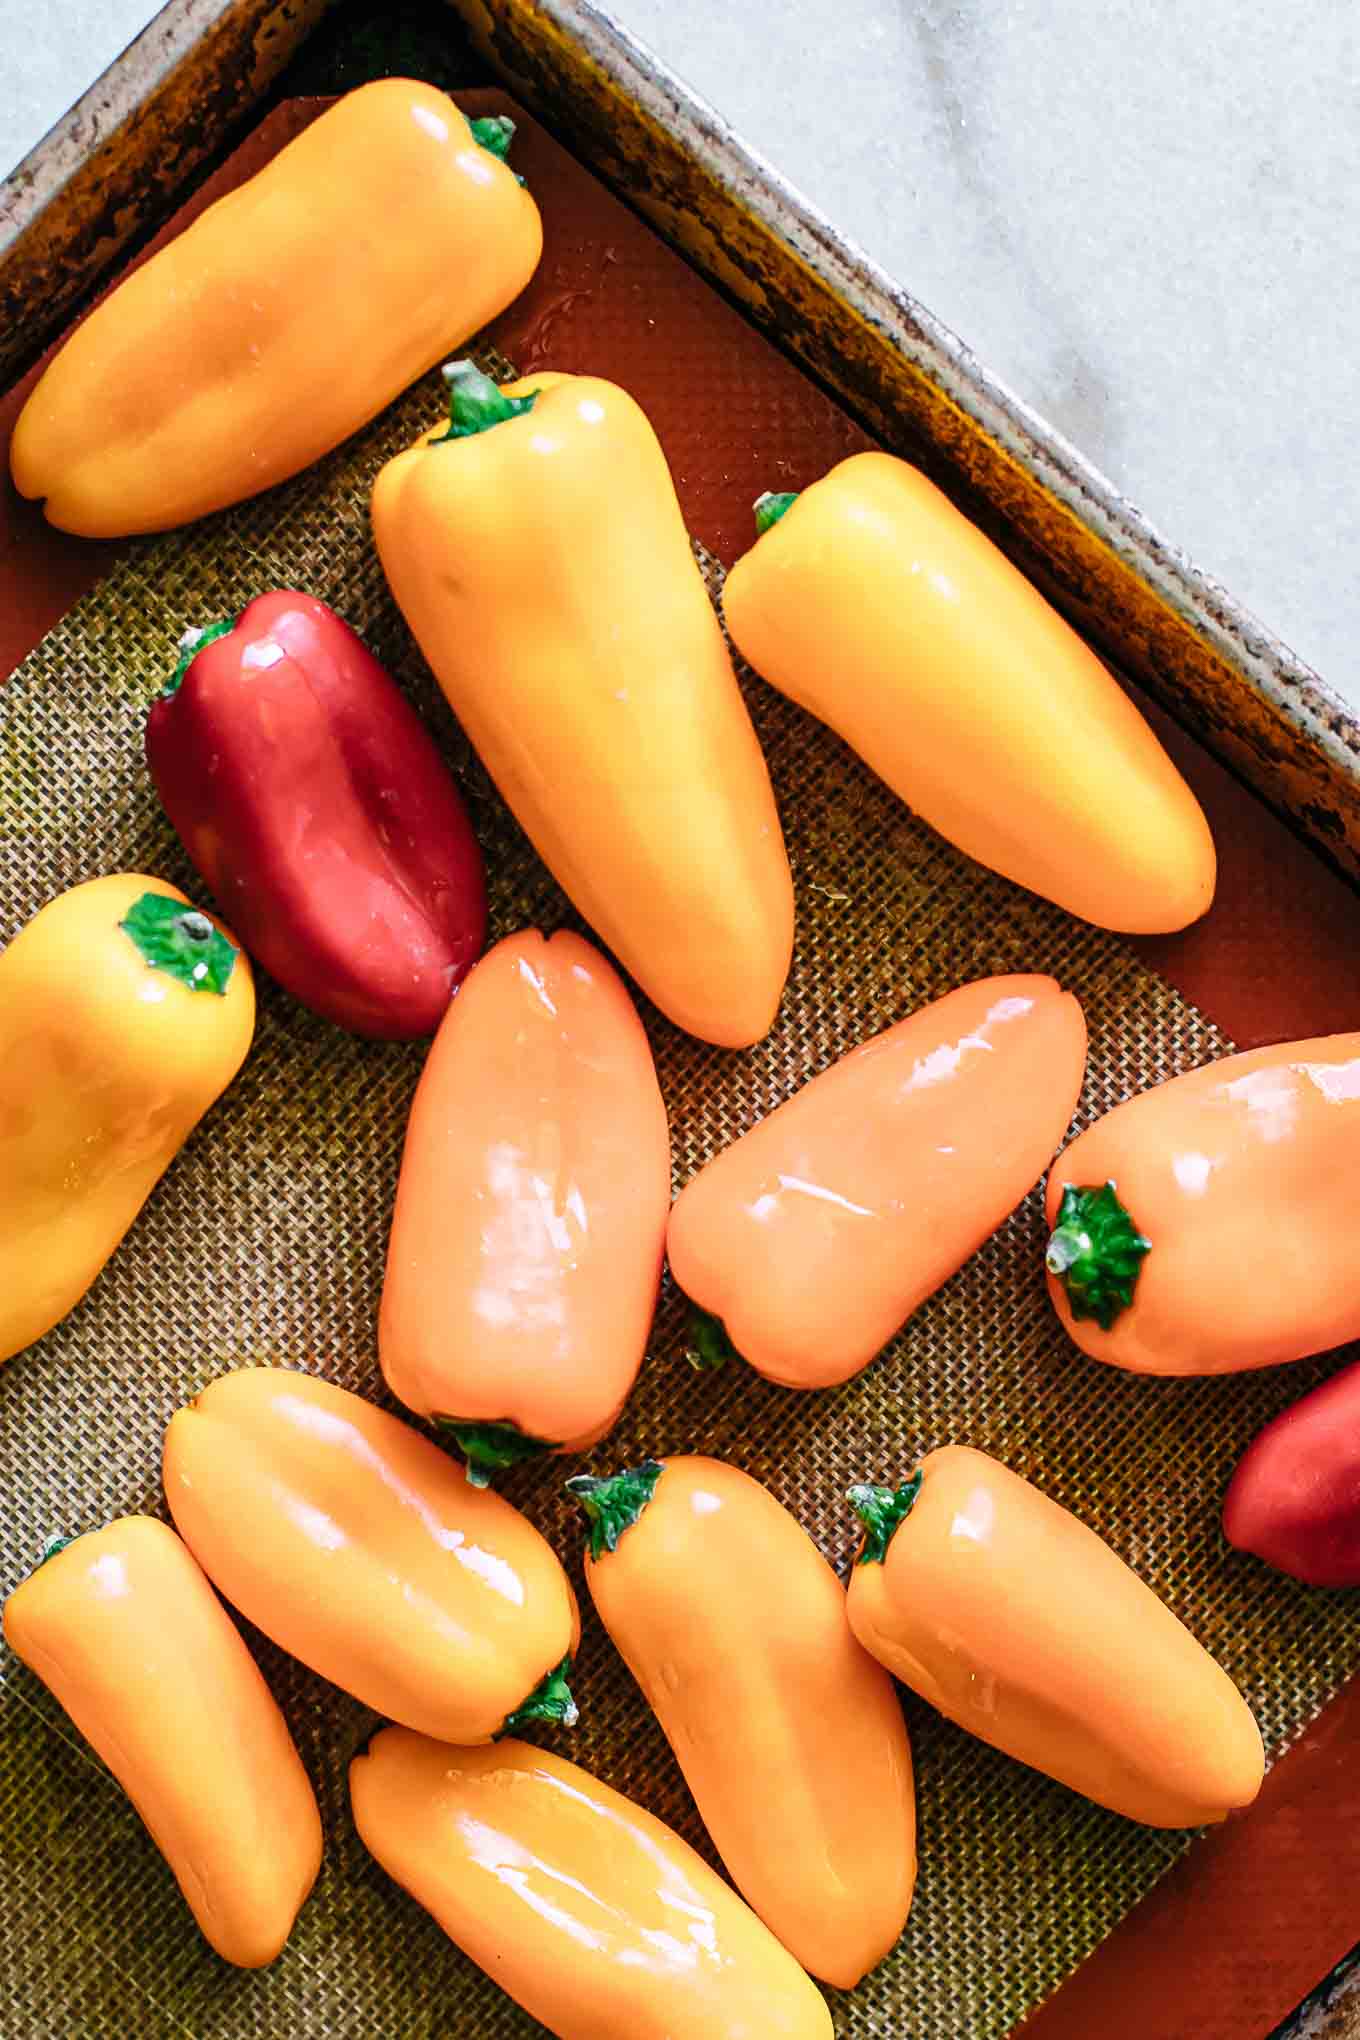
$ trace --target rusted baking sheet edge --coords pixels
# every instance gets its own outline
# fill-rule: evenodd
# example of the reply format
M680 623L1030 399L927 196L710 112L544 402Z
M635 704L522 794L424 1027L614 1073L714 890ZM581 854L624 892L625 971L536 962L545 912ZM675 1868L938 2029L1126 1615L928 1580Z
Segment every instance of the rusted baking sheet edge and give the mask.
M0 186L0 388L16 380L134 237L166 215L194 169L223 144L327 11L328 0L172 0Z

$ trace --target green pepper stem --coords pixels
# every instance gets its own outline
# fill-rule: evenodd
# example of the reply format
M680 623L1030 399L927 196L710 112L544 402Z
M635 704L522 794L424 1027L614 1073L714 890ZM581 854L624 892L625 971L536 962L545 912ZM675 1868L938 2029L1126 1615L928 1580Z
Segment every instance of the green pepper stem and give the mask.
M428 442L433 445L476 435L530 411L537 400L538 390L521 397L507 397L495 383L468 358L446 363L441 371L449 393L449 430Z
M690 1343L685 1355L691 1365L699 1371L712 1371L722 1368L729 1360L742 1358L729 1336L722 1319L691 1301L687 1326Z
M1144 1258L1151 1249L1151 1241L1137 1230L1131 1216L1118 1198L1113 1179L1100 1186L1064 1185L1057 1220L1046 1249L1045 1262L1048 1271L1062 1284L1073 1320L1093 1319L1108 1333L1123 1310L1131 1305Z
M232 617L214 622L204 627L192 627L185 631L177 643L178 661L169 679L161 691L163 699L177 693L192 662L207 645L234 630L238 619Z
M530 1436L509 1420L483 1424L467 1422L441 1415L434 1419L438 1427L451 1433L464 1455L468 1483L477 1488L488 1487L492 1474L557 1449L552 1443Z
M651 1499L664 1467L662 1462L648 1460L635 1467L604 1478L585 1475L574 1476L564 1484L566 1491L581 1503L589 1521L588 1547L592 1560L598 1561L604 1553L615 1551L624 1532L636 1522Z
M753 506L757 536L762 536L785 515L797 499L798 492L763 492Z
M505 161L516 131L516 124L510 117L501 115L480 117L469 121L470 130L475 141L499 160Z
M203 913L182 901L150 892L140 895L118 926L128 935L149 967L170 975L192 992L211 992L225 997L239 952Z
M898 1488L869 1484L856 1484L848 1490L848 1500L865 1527L864 1541L855 1562L860 1564L884 1562L889 1544L901 1523L910 1512L921 1491L924 1474L920 1469Z
M529 1724L544 1722L558 1724L569 1729L575 1727L579 1719L579 1710L566 1681L572 1660L569 1653L546 1674L521 1705L507 1715L497 1737L512 1734Z

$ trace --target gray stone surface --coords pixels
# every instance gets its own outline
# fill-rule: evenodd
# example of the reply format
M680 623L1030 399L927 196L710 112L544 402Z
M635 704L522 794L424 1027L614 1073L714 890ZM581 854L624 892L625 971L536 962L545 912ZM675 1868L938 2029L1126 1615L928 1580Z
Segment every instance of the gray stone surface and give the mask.
M1360 356L1349 327L1360 295L1360 10L1353 0L1294 0L1286 10L1225 0L811 0L688 0L617 0L616 12L1031 403L1068 434L1164 531L1360 706L1360 664L1352 618L1360 537ZM0 163L20 156L143 23L148 0L0 0L0 34L12 55L0 104Z

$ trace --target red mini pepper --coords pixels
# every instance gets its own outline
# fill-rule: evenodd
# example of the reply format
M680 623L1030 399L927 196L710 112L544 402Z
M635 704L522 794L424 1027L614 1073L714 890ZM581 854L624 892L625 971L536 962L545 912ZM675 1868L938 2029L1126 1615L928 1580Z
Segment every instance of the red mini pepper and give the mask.
M1360 1586L1360 1365L1349 1366L1279 1414L1257 1436L1241 1459L1225 1497L1222 1528L1228 1542L1306 1584L1322 1587Z
M457 790L431 735L405 697L348 624L317 599L287 589L258 596L234 619L187 635L176 672L147 718L146 755L153 782L188 853L252 955L294 996L320 1014L361 1035L398 1040L431 1034L483 944L486 910L481 854Z

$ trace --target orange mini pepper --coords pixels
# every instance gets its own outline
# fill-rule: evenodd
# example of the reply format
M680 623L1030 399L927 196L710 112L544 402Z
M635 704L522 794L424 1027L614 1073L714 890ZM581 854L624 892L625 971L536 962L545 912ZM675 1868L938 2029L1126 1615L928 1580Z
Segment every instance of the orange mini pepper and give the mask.
M350 1766L351 1802L360 1838L385 1870L433 1915L446 1934L559 2040L833 2040L830 2014L816 1987L730 1887L678 1836L647 1812L578 1767L544 1750L510 1740L489 1749L450 1748L399 1728L388 1728Z
M1072 1142L1053 1167L1048 1191L1050 1295L1064 1324L1083 1352L1122 1368L1158 1375L1216 1374L1274 1365L1331 1349L1360 1335L1360 1032L1274 1045L1225 1058L1152 1088L1112 1110Z
M379 1357L391 1391L417 1413L449 1427L467 1458L470 1478L483 1483L492 1470L547 1450L581 1451L611 1428L638 1373L655 1309L670 1193L668 1122L646 1036L622 982L596 950L574 934L523 932L504 939L475 967L441 1025L416 1091L403 1154L379 1323Z
M249 964L215 919L195 908L171 884L137 874L115 874L77 885L42 908L0 953L0 1362L31 1345L71 1311L92 1285L195 1125L235 1076L254 1037L255 997Z
M867 1530L848 1588L849 1623L862 1644L899 1679L980 1739L1121 1814L1155 1827L1182 1828L1217 1821L1256 1798L1263 1772L1263 1748L1255 1720L1231 1680L1173 1614L1097 1534L1035 1487L982 1452L950 1445L931 1453L900 1488L856 1486L849 1496Z
M603 1479L579 1475L566 1484L591 1519L587 1580L597 1611L662 1725L716 1848L737 1887L781 1943L813 1974L842 1989L853 1988L896 1942L908 1917L915 1877L915 1804L910 1742L891 1680L850 1633L844 1589L803 1528L761 1484L728 1464L704 1457L671 1457Z
M11 1648L41 1678L123 1787L168 1863L207 1940L226 1961L245 1967L262 1967L279 1955L320 1867L323 1836L315 1797L281 1714L235 1626L181 1540L159 1520L132 1515L57 1548L4 1604L4 1635Z
M245 184L222 198L116 288L69 337L40 379L19 416L9 454L19 493L44 500L47 519L64 530L91 537L162 530L242 500L300 471L346 438L519 293L537 266L543 239L538 209L502 159L514 128L505 118L469 122L445 94L425 83L393 77L364 85L327 110Z
M759 541L728 575L723 604L734 644L767 680L837 732L926 821L975 860L1098 925L1130 932L1178 930L1204 913L1213 897L1215 849L1202 811L1143 717L1095 655L996 547L921 472L882 452L851 456L799 495L762 498L757 507Z
M791 879L768 774L690 544L665 458L645 414L623 390L596 378L544 374L498 389L466 362L450 366L451 427L426 434L379 473L371 502L375 540L388 581L427 661L517 819L560 884L646 993L678 1027L727 1047L747 1046L769 1030L788 970L794 929Z
M1047 976L1006 976L979 980L930 1004L843 1057L712 1160L682 1191L669 1218L667 1249L676 1282L700 1309L694 1327L700 1358L714 1362L734 1350L768 1378L791 1387L816 1388L844 1381L869 1363L910 1314L983 1243L1040 1177L1070 1120L1085 1072L1086 1028L1079 1003Z
M348 1391L304 1373L256 1367L221 1376L170 1421L164 1443L164 1487L175 1525L221 1593L278 1645L373 1709L419 1729L472 1745L528 1720L575 1722L576 1712L565 1677L580 1636L575 1596L552 1550L524 1516L498 1495L469 1485L461 1468L426 1437Z

